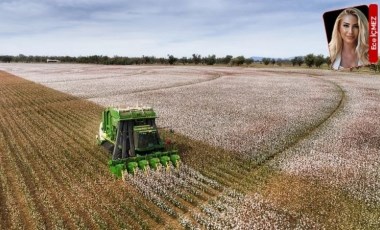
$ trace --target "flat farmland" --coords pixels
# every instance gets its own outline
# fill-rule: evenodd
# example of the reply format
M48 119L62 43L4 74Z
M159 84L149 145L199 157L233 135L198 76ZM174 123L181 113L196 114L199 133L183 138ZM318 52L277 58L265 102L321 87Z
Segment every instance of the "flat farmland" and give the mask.
M0 228L67 228L186 229L317 229L330 228L380 229L380 78L376 75L300 69L264 69L221 67L172 66L117 66L50 64L3 64L0 79L0 197L1 213ZM107 106L126 106L145 105L154 107L159 116L158 122L164 136L170 137L181 152L183 166L178 170L143 173L125 178L125 182L115 179L108 173L107 162L109 155L94 143L102 109Z

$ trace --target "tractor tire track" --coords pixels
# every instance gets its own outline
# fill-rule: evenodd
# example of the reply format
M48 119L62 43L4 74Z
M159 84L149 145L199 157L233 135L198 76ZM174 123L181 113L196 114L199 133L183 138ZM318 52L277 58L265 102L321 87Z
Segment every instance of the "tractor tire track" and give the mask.
M257 179L251 174L255 174L258 171L260 167L268 165L275 157L292 148L302 141L309 137L323 126L328 121L337 115L344 107L346 99L346 94L342 87L334 82L314 76L309 75L308 76L333 86L337 95L336 104L331 110L322 117L314 124L313 124L306 129L291 135L295 137L290 140L292 141L286 141L284 145L280 146L276 151L263 153L258 155L258 158L254 159L242 159L240 154L233 154L237 156L230 159L231 161L229 166L215 164L211 164L210 167L200 171L205 175L212 179L217 181L227 187L239 187L239 190L244 191L247 184L255 184ZM229 170L229 168L239 168L239 173L234 173L233 170Z
M340 96L339 99L338 103L336 106L329 114L313 127L312 127L306 131L306 132L293 142L288 145L284 146L285 147L268 158L258 165L264 164L268 161L269 161L279 154L288 150L292 148L302 141L308 138L330 120L334 118L341 111L345 105L347 98L346 94L342 87L334 82L332 81L320 78L310 75L310 77L332 84L338 91Z
M207 169L201 171L203 175L216 181L222 185L225 189L230 188L245 193L251 191L252 187L257 185L264 179L260 176L260 172L275 158L284 152L292 148L315 133L330 120L337 116L342 109L344 108L346 100L346 94L342 87L334 82L313 76L313 78L332 84L339 94L337 105L331 110L329 114L322 119L316 124L305 131L294 141L285 145L279 150L269 155L259 162L255 162L246 167L246 165L241 162L241 159L237 159L228 166L224 165L214 165ZM200 208L202 203L192 206L183 216L195 223L198 221L190 213L196 213L200 216L204 216L204 214ZM209 197L209 200L217 197L221 195L224 191L216 191L216 193ZM238 172L230 169L230 167L239 168ZM239 167L240 164L243 167Z
M241 187L242 191L247 190L247 184L256 185L258 179L256 176L257 172L259 172L261 168L268 166L273 159L292 148L304 140L308 138L320 129L330 120L334 118L339 115L340 111L344 108L347 98L346 94L344 90L341 86L336 83L332 81L309 75L309 77L315 78L321 81L326 82L334 86L339 94L339 98L335 107L323 118L317 123L300 134L296 135L298 136L295 140L284 145L277 151L265 155L265 157L258 160L253 160L248 168L240 170L240 175L236 176L230 175L235 178L232 182L232 187L236 186ZM219 180L219 176L212 176L210 175L212 179ZM239 159L237 159L235 164L239 165ZM228 177L221 176L224 181ZM237 180L239 181L237 183L233 183L233 182ZM259 178L260 181L262 178Z
M199 84L208 83L212 81L214 81L222 77L222 75L216 74L213 76L212 76L205 80L201 80L192 82L188 82L180 84L175 84L175 85L157 88L144 89L131 91L132 92L122 92L116 91L115 93L109 94L108 93L107 97L118 96L129 95L138 94L142 93L153 92L170 89L175 89L184 87L197 85ZM104 95L90 96L92 95L88 96L80 97L87 100L89 100L99 98L104 98Z
M53 83L65 83L81 81L89 81L107 79L123 78L125 77L136 76L141 75L147 73L147 71L140 71L137 73L133 73L117 76L98 77L83 78L69 79L64 80L48 81L40 81L39 83L46 85ZM21 75L20 77L22 77Z

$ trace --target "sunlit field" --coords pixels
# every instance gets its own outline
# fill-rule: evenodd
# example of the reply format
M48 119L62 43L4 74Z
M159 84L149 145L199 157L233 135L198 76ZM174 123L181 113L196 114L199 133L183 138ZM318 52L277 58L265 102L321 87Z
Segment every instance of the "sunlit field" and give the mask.
M375 75L309 69L185 66L115 66L60 64L4 64L0 65L0 128L0 209L0 229L16 228L163 229L353 229L379 229L380 223L380 78ZM163 137L170 138L180 153L183 165L178 169L140 172L136 175L124 175L124 180L113 178L107 168L108 153L96 144L95 139L103 108L109 106L127 107L137 105L152 106L159 115L157 122Z

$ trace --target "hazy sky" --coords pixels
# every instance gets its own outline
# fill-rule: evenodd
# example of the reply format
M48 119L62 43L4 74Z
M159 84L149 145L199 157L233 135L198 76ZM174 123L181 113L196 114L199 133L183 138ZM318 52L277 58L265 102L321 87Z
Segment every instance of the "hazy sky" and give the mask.
M311 53L328 55L328 51L322 16L324 12L346 7L373 3L377 1L333 0L326 1L312 0L284 0L280 1L268 0L133 0L0 0L0 55L62 55L77 56L98 55L139 57L143 55L148 56L165 57L169 54L179 57L185 56L189 57L194 53L204 55L213 54L219 57L227 55L243 56L289 57Z

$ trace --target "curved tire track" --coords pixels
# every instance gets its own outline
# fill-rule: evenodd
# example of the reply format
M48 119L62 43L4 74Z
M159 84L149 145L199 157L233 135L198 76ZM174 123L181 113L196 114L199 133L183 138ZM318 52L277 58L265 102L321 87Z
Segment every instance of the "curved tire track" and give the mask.
M334 85L340 95L336 106L323 118L319 122L312 126L307 129L303 132L296 134L294 141L290 142L283 146L278 150L274 152L266 154L264 153L263 155L259 154L257 158L249 161L249 166L245 167L247 161L237 158L235 162L231 162L231 165L225 165L217 166L215 170L219 170L220 175L216 174L208 174L211 178L220 182L228 187L228 185L237 186L244 189L247 183L252 185L257 184L257 178L252 176L252 173L258 172L261 167L266 167L271 161L282 153L294 147L302 141L308 138L330 120L334 117L338 115L339 111L343 109L346 99L346 94L342 87L334 82L326 79L322 79L316 76L308 75L308 76L328 83ZM223 172L230 169L232 165L236 167L240 167L240 174L236 175L229 175L227 178Z
M218 79L222 77L222 75L217 74L219 75L209 77L205 80L201 80L192 82L188 82L164 87L155 88L136 90L132 91L123 93L124 92L117 91L114 93L107 95L107 97L115 96L119 96L136 94L149 92L153 92L162 90L173 89L184 87L191 86L199 84L207 83ZM80 97L87 100L99 98L103 98L104 96L105 95L90 96L92 95L88 96Z
M335 117L344 106L346 99L346 94L342 87L334 82L316 77L316 76L309 75L309 78L310 77L321 80L325 82L328 82L333 85L337 88L339 93L340 93L340 97L339 101L337 105L331 112L328 116L323 119L313 127L312 127L308 130L301 136L292 143L288 145L284 146L285 147L281 150L277 152L272 156L271 156L265 161L261 164L265 164L267 160L268 161L272 159L279 154L286 151L299 143L303 140L306 139L319 129L328 121L334 117Z

